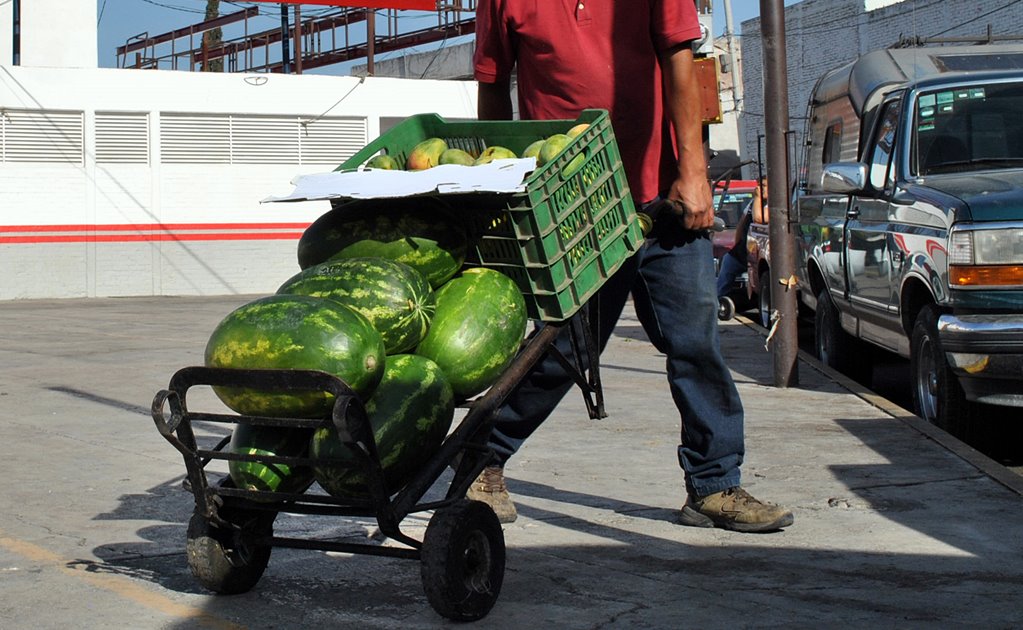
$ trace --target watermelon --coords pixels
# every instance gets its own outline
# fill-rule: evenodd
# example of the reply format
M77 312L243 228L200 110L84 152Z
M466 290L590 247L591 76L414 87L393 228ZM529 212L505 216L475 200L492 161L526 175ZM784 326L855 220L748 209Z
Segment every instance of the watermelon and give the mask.
M312 430L264 426L240 423L234 429L229 446L229 452L237 454L305 457ZM312 467L297 467L281 464L234 460L228 460L229 473L235 487L242 489L274 492L303 493L314 481Z
M342 379L360 395L368 398L382 377L386 353L381 336L367 319L354 310L333 300L300 295L275 295L256 300L237 308L221 321L212 333L205 350L205 364L210 367L261 369L311 369L325 371ZM325 392L265 392L248 388L230 387L214 387L215 394L230 408L244 415L318 418L330 413L334 396Z
M437 363L449 378L457 398L465 399L484 390L494 382L515 356L523 338L527 316L524 298L514 281L500 272L485 268L470 268L437 290L437 306L429 331L416 350L416 354L427 357Z
M307 268L286 281L278 290L277 294L294 294L333 299L355 310L367 318L382 336L387 354L395 354L412 350L425 335L435 308L435 298L433 290L422 274L405 264L381 258L352 258L325 262Z
M374 435L388 493L392 494L404 486L435 452L447 435L454 415L454 399L451 387L441 369L426 357L404 354L388 357L384 377L373 395L366 403L366 410ZM315 478L328 493L339 498L366 498L368 494L364 469L350 449L341 442L333 426L317 429L310 440L310 454L313 459L338 458L340 463L315 467Z
M332 258L379 257L397 261L409 265L424 275L435 289L456 274L465 260L467 248L467 239L464 227L449 214L445 205L436 200L427 198L407 198L382 200L357 200L340 206L322 216L306 229L298 244L298 261L302 270Z

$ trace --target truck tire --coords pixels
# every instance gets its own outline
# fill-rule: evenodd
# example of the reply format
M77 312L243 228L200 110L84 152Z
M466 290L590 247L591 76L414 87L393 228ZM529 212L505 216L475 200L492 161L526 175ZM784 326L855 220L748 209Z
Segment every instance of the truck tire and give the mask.
M839 320L839 311L831 299L829 291L826 287L818 294L814 325L815 347L818 359L824 364L863 384L870 385L872 374L872 351L870 346L851 336L842 329Z
M978 404L967 400L958 379L948 364L937 333L938 312L935 306L929 305L920 312L914 324L911 340L911 377L914 411L920 417L959 438L965 440L971 437L978 414Z

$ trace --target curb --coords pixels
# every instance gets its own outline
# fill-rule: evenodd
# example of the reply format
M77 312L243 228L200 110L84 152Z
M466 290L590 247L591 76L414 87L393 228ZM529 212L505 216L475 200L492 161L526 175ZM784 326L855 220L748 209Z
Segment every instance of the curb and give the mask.
M898 405L886 399L845 375L823 364L814 356L803 350L798 350L799 361L829 378L861 399L890 416L902 422L973 466L985 475L1023 497L1023 476L1019 475L957 438ZM735 319L766 338L766 329L747 317L737 315Z

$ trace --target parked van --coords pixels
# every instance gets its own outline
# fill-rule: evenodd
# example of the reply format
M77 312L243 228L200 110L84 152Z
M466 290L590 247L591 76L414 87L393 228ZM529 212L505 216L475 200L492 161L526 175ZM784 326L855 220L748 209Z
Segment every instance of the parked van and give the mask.
M918 415L962 437L982 419L980 403L998 405L1017 415L1023 405L1023 46L990 44L973 46L925 46L874 51L820 77L812 93L793 215L798 224L797 263L801 299L815 311L815 344L820 360L853 376L867 377L871 366L869 347L881 347L910 359L914 408Z

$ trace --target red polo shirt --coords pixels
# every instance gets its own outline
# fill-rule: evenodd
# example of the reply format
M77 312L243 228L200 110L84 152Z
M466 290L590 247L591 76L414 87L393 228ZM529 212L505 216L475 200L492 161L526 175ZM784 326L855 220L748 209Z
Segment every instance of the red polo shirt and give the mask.
M669 122L664 116L662 85L657 53L701 36L694 0L477 0L474 72L477 81L490 83L509 78L517 63L519 110L522 119L575 119L580 111L587 108L608 109L634 199L641 202L650 200L668 188L677 175L676 160Z

